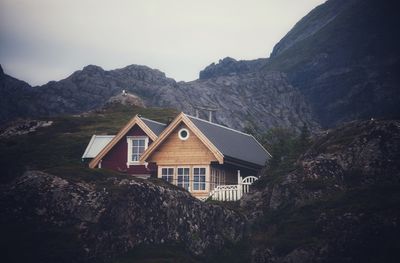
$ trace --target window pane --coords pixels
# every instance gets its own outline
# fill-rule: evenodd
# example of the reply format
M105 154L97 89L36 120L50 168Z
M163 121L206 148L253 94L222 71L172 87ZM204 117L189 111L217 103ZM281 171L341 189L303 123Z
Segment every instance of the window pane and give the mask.
M184 168L184 175L189 175L190 169L188 168Z
M144 147L145 145L145 141L146 140L143 139L139 140L139 146L140 146Z
M204 182L205 184L205 176L200 176L200 182Z
M194 175L198 175L199 173L199 168L194 168Z
M206 171L205 173L206 169L204 168L200 168L200 174L205 175Z
M144 147L141 147L137 150L140 150L137 152L142 153L143 153L145 149Z
M139 145L138 140L133 140L133 146L138 146Z
M178 168L178 175L182 175L183 173L183 168Z
M173 175L174 172L172 171L175 169L171 168L168 168L168 173L169 175Z

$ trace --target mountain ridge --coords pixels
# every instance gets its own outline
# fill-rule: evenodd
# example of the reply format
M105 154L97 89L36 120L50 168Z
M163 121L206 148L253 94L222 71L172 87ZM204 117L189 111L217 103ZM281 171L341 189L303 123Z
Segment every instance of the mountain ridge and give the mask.
M400 78L397 70L400 66L400 55L397 48L400 44L396 26L400 22L395 10L395 1L387 0L384 4L376 0L359 1L328 0L301 19L275 46L270 57L253 60L237 60L227 57L204 68L199 74L199 79L189 82L177 82L173 79L167 78L163 72L145 66L133 65L118 69L107 71L98 66L88 65L65 79L56 82L52 81L44 85L32 89L21 84L13 84L17 88L4 88L7 84L2 77L0 124L19 117L53 116L59 114L84 112L103 106L109 98L118 95L124 89L137 96L148 106L171 107L194 115L194 106L217 106L219 110L214 117L214 121L241 130L255 120L262 130L281 126L299 131L304 125L314 130L333 127L341 123L357 119L384 118L400 118L400 96L398 86Z
M89 65L80 70L76 71L66 78L59 81L52 81L44 85L32 88L35 92L30 107L30 113L34 116L51 116L68 113L78 113L102 107L110 98L119 94L124 90L141 99L145 105L160 107L172 107L190 114L195 115L195 106L203 106L216 105L220 108L215 115L213 121L238 129L244 129L249 118L257 119L261 128L273 126L280 126L299 130L305 125L313 129L319 126L312 120L307 106L302 99L300 94L287 82L284 74L273 72L248 72L232 75L215 76L190 82L177 82L171 78L167 78L163 72L145 66L135 65L130 65L120 69L116 69L107 71L98 66ZM253 98L254 93L258 93L259 96ZM263 116L265 112L269 112L268 116Z

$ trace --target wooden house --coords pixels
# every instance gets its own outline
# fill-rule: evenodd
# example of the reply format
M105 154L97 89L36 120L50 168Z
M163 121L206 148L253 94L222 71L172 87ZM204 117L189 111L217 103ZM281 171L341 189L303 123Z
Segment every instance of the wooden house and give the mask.
M212 192L224 186L240 185L242 177L255 177L260 170L264 166L270 155L254 137L233 129L181 113L168 125L163 124L136 116L103 148L89 164L90 168L107 168L136 175L153 175L186 189L196 197L202 199L208 198Z
M108 143L104 143L104 137L97 135L93 135L91 140L88 145L82 158L83 159L93 158L89 164L89 168L105 168L142 177L156 176L157 168L151 165L148 165L140 161L140 157L153 142L158 139L158 135L165 129L166 124L161 123L141 117L137 115L132 119L119 131L117 135L108 137ZM103 148L101 144L105 144Z

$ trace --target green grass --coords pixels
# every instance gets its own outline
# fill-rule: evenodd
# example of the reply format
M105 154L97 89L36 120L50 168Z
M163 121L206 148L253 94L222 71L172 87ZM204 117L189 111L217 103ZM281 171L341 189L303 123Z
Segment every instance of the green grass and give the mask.
M177 111L172 109L150 108L143 108L119 105L112 105L103 110L82 115L68 116L63 116L52 118L43 118L54 122L52 126L38 129L36 132L0 140L0 165L2 168L2 174L0 178L0 182L5 183L22 174L26 170L31 169L36 169L50 172L62 176L67 176L83 178L98 176L105 172L108 176L112 171L94 171L87 168L87 164L82 162L81 157L90 139L93 134L115 134L133 117L138 114L151 119L162 122L166 122L177 115Z

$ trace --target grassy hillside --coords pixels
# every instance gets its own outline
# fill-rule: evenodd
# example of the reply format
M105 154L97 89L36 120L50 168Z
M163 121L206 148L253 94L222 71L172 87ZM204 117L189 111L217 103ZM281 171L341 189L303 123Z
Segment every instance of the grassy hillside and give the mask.
M45 171L57 175L66 176L70 176L74 178L84 177L88 178L92 175L98 176L104 173L108 173L111 171L94 171L87 168L87 164L82 162L81 157L90 139L93 134L115 134L133 117L138 114L151 119L162 122L166 122L177 115L177 111L172 109L152 108L143 108L113 104L102 110L80 115L69 115L53 118L44 119L53 121L53 125L49 127L39 129L35 132L24 135L19 135L4 139L0 139L0 165L2 169L0 181L4 183L15 177L21 175L26 169L35 169Z

